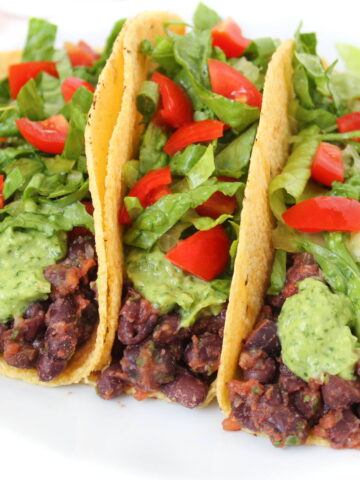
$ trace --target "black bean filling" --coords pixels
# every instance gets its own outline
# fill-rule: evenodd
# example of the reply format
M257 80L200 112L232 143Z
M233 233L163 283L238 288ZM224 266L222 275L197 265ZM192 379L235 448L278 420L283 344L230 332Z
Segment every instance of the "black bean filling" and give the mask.
M228 385L231 400L232 410L230 417L224 421L224 428L233 430L244 428L267 434L275 446L283 446L304 444L310 435L316 435L328 440L333 448L360 448L360 363L356 366L357 381L348 381L336 376L329 375L327 383L321 384L314 381L306 382L299 378L282 363L280 342L277 333L276 319L286 298L297 293L296 283L311 276L322 279L322 274L312 255L306 253L290 255L285 285L279 295L267 297L267 301L260 314L256 327L244 344L239 363L243 371L243 381L233 380Z
M207 395L209 386L215 375L219 365L226 309L218 315L199 319L191 328L181 328L180 324L181 320L180 315L176 312L160 316L157 310L130 285L125 286L125 296L119 316L119 324L117 338L113 350L113 363L102 372L97 384L97 390L100 396L106 399L113 398L122 393L125 388L135 387L137 399L145 397L152 392L161 391L171 400L189 408L193 408L203 403Z
M11 366L23 369L36 368L40 380L46 382L51 381L63 372L78 348L90 338L98 322L98 310L95 287L93 287L97 273L97 262L93 237L77 237L70 245L65 259L45 269L45 277L51 283L52 289L48 300L31 304L26 311L24 317L18 317L5 324L0 324L0 351L3 355L4 360Z

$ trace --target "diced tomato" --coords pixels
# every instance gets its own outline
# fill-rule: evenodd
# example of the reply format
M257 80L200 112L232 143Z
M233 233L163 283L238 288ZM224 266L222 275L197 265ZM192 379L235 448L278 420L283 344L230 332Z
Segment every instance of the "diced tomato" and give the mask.
M175 265L192 274L206 281L211 281L224 270L228 262L229 258L230 241L223 227L219 225L209 230L200 231L181 241L166 254L166 258Z
M82 201L81 203L84 205L86 210L89 215L93 215L94 209L93 203L90 201Z
M13 99L16 99L17 95L24 84L28 82L32 78L36 78L40 72L45 72L55 77L59 77L56 68L56 63L51 61L37 61L35 62L27 62L16 64L10 65L8 70L9 84L11 95Z
M305 200L290 208L282 215L283 219L287 225L302 232L313 233L324 231L360 231L360 202L354 199L340 197L322 196Z
M69 124L63 115L55 115L43 121L31 121L26 118L21 118L16 120L17 126L22 136L32 145L44 152L54 154L61 154L64 148L67 134L69 130Z
M193 122L184 126L179 128L168 140L163 150L169 155L173 155L187 146L194 143L201 142L210 141L220 137L223 135L224 123L217 120L205 120L197 122Z
M172 80L158 72L156 72L152 75L151 80L159 85L161 97L161 106L158 113L163 122L174 128L178 128L193 121L193 109L190 99L182 87L177 84Z
M210 198L201 205L196 208L196 211L201 215L210 217L216 219L223 214L231 214L235 211L236 207L236 196L227 196L220 192L215 192ZM229 182L236 182L237 180L230 177L221 176L216 178L220 181Z
M171 189L166 185L162 186L160 186L150 191L145 200L146 206L149 206L157 202L162 197L172 193Z
M337 123L338 129L340 133L344 133L353 131L360 130L360 112L355 112L343 116L337 119ZM352 140L359 142L360 142L360 138L355 138Z
M340 148L336 146L325 142L321 142L314 157L311 170L311 175L314 180L326 186L331 186L334 181L344 182L344 168L342 160L342 153Z
M79 88L83 86L89 90L90 92L94 92L95 90L93 86L89 83L82 79L75 77L72 76L67 78L63 81L61 88L61 91L64 97L65 102L69 102L71 99L73 95Z
M126 196L137 197L144 208L150 205L149 200L152 201L160 192L154 193L153 196L148 196L152 191L158 188L171 184L172 180L170 167L166 166L149 172L137 182ZM131 219L126 209L125 205L123 205L119 215L119 223L124 224L131 224ZM160 198L165 195L162 195L157 198Z
M3 209L5 204L4 196L3 195L4 179L4 175L0 175L0 209Z
M210 198L201 205L196 208L196 211L201 215L210 217L216 219L223 214L231 214L235 211L236 205L236 196L227 196L220 192L215 192Z
M241 430L240 422L236 419L234 415L230 415L230 416L224 419L222 423L223 429L226 431L236 431Z
M79 41L77 45L69 42L65 42L65 48L69 57L72 66L92 66L94 62L100 58L100 56L85 42Z
M6 142L7 140L8 139L4 137L0 137L0 142Z
M231 18L228 18L213 27L212 32L212 42L213 46L217 46L221 48L225 53L228 58L237 57L241 56L252 41L244 37L243 37L241 29L237 23Z
M209 59L208 63L211 86L213 92L228 98L236 100L254 107L261 108L262 100L262 94L246 77L229 65L216 59Z

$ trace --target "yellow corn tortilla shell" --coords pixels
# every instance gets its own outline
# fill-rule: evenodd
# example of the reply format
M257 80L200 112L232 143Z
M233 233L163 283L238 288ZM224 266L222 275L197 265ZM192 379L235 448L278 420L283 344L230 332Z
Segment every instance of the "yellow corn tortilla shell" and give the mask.
M224 340L217 382L217 396L220 407L226 416L230 415L231 407L227 386L227 382L240 376L238 362L243 342L252 330L263 303L273 260L272 231L274 224L268 201L268 187L271 180L280 172L288 157L291 128L288 112L289 102L293 96L292 81L292 56L294 45L293 40L287 40L277 50L271 60L266 77L260 121L252 154L241 219L240 235L233 280L231 288L224 334ZM311 435L307 440L306 445L330 446L325 439ZM246 432L258 436L266 437L266 435L246 429L241 429Z
M145 39L154 41L157 35L165 35L163 23L173 21L183 21L177 15L167 12L145 12L128 21L122 31L116 49L120 49L116 53L119 57L119 65L123 65L123 76L120 83L117 87L123 90L121 109L114 128L109 145L107 174L105 184L105 219L104 228L109 280L108 317L109 339L113 343L118 323L118 317L121 305L121 297L124 269L122 243L122 230L118 223L118 212L122 203L125 191L121 178L122 168L125 162L136 157L143 128L141 124L141 117L136 108L136 97L142 83L147 77L153 66L148 58L139 52L140 43ZM215 395L215 385L212 385L203 406L211 402ZM153 392L148 397L169 401L167 397L160 392ZM107 106L112 108L112 97L109 92ZM130 388L126 393L134 394L134 389ZM98 103L94 109L98 109Z
M261 116L252 153L242 212L238 249L236 256L225 325L223 346L218 376L217 395L220 407L227 416L231 409L226 383L236 376L242 343L252 329L262 305L273 257L273 251L271 238L274 222L270 211L268 199L268 188L271 178L279 172L288 155L288 141L290 133L287 111L292 92L291 85L291 62L293 42L290 40L283 43L274 54L268 68L265 80Z
M7 76L8 72L8 66L15 63L19 63L21 59L21 51L6 51L4 52L0 52L0 79L1 79Z
M104 358L107 318L106 306L107 292L107 271L105 251L102 223L102 217L98 191L94 179L95 173L90 161L88 166L89 170L90 188L95 209L94 213L95 235L96 248L98 260L97 286L98 290L99 320L97 329L87 343L77 350L64 372L51 382L41 382L38 377L36 369L21 369L15 368L9 365L0 357L0 374L11 378L20 379L29 383L46 386L55 386L66 385L80 382L94 370L101 369L105 362ZM9 65L20 62L21 58L21 51L10 51L8 52L0 52L0 78L6 77ZM88 137L92 137L91 127L89 127Z

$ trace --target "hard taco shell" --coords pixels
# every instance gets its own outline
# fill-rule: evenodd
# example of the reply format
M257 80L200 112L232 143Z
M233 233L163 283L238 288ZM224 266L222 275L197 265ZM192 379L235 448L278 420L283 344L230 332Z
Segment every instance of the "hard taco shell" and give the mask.
M90 189L94 206L95 241L98 260L97 285L98 291L99 317L98 327L88 342L77 350L75 354L62 374L52 381L48 382L40 382L36 370L37 369L21 369L10 366L0 357L0 375L23 380L29 383L46 386L57 386L78 383L84 379L94 370L101 369L104 365L109 354L105 347L107 327L107 313L106 309L107 289L107 267L106 263L101 210L98 190L96 186L94 169L90 163L88 165L90 184ZM0 52L0 79L7 75L8 65L21 62L21 51Z

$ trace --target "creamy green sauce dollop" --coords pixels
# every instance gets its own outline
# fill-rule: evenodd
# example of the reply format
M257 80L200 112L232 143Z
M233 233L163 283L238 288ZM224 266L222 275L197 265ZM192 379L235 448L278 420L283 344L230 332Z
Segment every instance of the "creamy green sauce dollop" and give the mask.
M325 373L340 376L345 379L352 379L354 375L354 367L360 355L358 340L352 333L350 327L354 326L356 317L351 302L345 295L332 293L324 283L313 278L308 278L298 283L299 292L285 301L278 319L278 331L282 348L282 359L289 369L304 380L315 379L323 379Z
M227 294L214 288L212 282L206 282L192 275L188 274L168 261L162 252L156 248L149 252L140 249L130 248L127 253L126 258L126 270L128 278L133 282L134 288L138 291L157 308L159 309L161 314L167 313L179 306L182 319L181 323L184 327L193 324L199 312L205 309L209 309L214 313L218 313L221 307L227 300Z
M12 318L23 314L30 303L34 301L46 299L51 289L51 285L45 278L43 272L45 267L55 263L66 254L66 234L62 232L49 237L35 230L17 231L9 228L0 234L0 322L5 322Z

